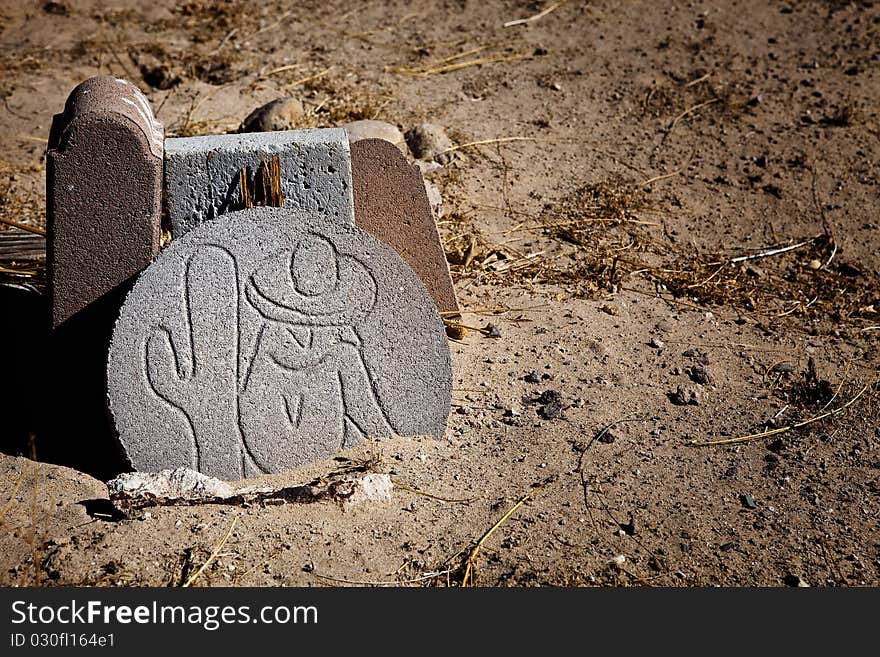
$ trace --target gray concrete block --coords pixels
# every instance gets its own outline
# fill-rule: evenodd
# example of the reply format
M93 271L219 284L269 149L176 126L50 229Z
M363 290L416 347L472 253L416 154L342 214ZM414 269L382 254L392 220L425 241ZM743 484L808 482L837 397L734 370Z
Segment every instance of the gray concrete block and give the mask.
M349 143L344 129L325 129L282 131L167 139L165 143L165 185L172 235L175 239L204 222L229 212L245 208L239 184L239 171L246 166L250 180L257 175L263 161L268 162L272 155L278 155L281 172L281 187L284 197L283 207L319 213L349 224L354 222Z
M47 252L53 327L57 326L144 269L158 251L161 213L163 135L161 124L156 121L146 99L136 87L126 81L107 76L90 78L77 86L68 98L64 112L54 117L47 152Z
M281 470L324 458L369 436L443 435L451 401L451 360L442 322L425 287L396 252L361 229L330 218L283 208L255 208L222 216L173 241L139 278L123 305L112 338L107 368L109 407L122 445L135 469L152 471L183 466L227 480Z

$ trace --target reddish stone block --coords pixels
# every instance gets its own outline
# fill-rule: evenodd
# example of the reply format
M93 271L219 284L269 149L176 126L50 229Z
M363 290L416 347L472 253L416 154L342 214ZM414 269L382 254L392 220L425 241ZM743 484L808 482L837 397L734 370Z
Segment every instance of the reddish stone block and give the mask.
M448 266L424 186L421 172L390 142L379 139L364 139L351 144L352 175L355 211L355 224L394 248L415 272L428 290L440 312L457 313L459 309Z
M144 269L159 250L162 197L163 132L146 99L133 84L108 76L89 78L76 87L67 100L64 112L54 116L47 154L47 178L48 270L52 312L52 326L56 327Z

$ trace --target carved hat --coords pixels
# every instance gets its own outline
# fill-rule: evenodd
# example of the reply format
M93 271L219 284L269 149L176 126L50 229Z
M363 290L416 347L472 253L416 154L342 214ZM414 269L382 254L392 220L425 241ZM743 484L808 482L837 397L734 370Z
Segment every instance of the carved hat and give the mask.
M371 272L353 256L339 253L335 246L326 238L313 234L301 240L295 249L281 251L268 258L248 279L245 290L248 301L264 318L296 325L317 326L335 326L352 325L361 320L376 304L377 284Z

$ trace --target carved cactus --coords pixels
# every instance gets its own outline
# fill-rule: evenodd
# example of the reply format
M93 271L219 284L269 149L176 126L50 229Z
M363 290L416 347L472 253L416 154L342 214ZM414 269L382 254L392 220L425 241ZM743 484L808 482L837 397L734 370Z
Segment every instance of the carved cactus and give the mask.
M187 417L192 431L194 468L207 475L228 478L230 472L237 472L242 476L242 444L238 424L237 398L238 362L238 283L236 263L233 255L221 247L206 245L188 260L184 277L184 312L187 330L180 335L173 335L166 329L157 329L149 338L147 344L147 367L148 379L156 394L178 409Z

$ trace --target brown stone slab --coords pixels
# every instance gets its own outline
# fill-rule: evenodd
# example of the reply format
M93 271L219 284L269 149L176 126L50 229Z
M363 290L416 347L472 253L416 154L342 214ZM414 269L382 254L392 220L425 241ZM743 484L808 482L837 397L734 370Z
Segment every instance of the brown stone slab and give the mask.
M67 100L64 111L53 118L47 155L47 263L52 311L52 326L56 327L144 269L158 252L160 236L163 140L162 125L156 121L145 97L129 82L108 76L87 79L75 88Z
M379 139L364 139L351 144L351 156L355 214L355 224L394 248L415 272L428 290L440 312L457 313L459 309L448 266L426 193L421 173L392 143Z

